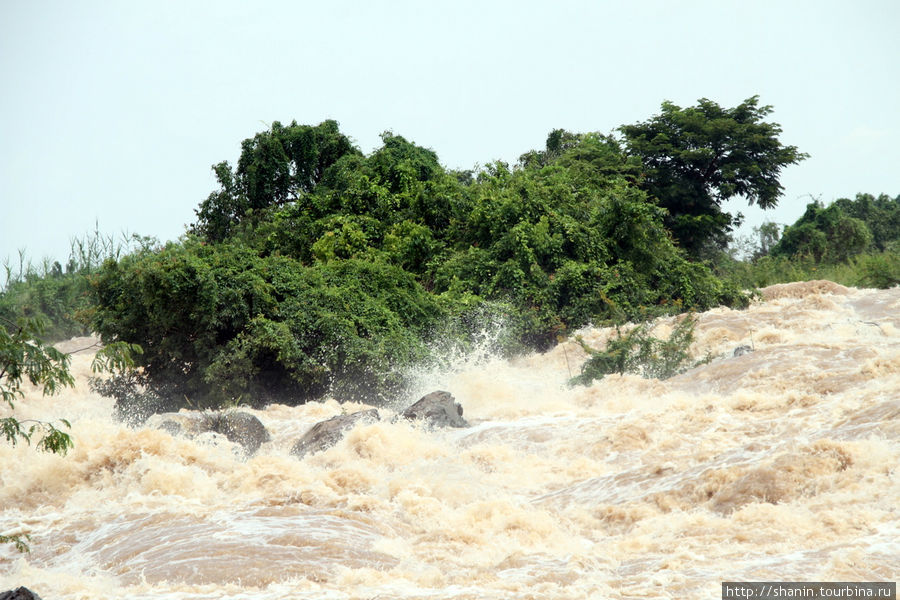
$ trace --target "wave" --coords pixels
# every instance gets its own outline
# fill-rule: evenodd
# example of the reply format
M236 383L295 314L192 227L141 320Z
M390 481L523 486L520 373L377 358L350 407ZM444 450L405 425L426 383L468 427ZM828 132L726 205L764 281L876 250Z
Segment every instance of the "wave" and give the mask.
M900 289L858 290L823 281L781 285L762 290L762 300L745 310L716 309L699 314L692 354L712 361L664 381L614 374L583 388L566 385L586 358L579 344L565 342L548 352L511 359L452 360L444 371L419 374L421 390L446 389L464 406L469 429L430 431L404 421L385 420L355 427L336 446L300 460L289 454L292 443L317 421L368 407L325 401L294 407L278 405L250 411L264 423L272 438L250 459L224 437L213 434L189 439L151 428L129 428L114 420L112 401L88 390L90 353L73 356L77 387L51 398L31 389L16 406L16 417L72 421L75 447L66 458L0 444L0 533L28 532L33 552L21 556L11 547L0 548L0 590L24 585L48 598L452 598L719 597L721 580L891 580L900 570L897 506L900 421ZM591 346L599 347L615 332L601 327L578 332ZM673 318L655 322L657 336L672 330ZM739 345L751 345L754 352L732 356Z

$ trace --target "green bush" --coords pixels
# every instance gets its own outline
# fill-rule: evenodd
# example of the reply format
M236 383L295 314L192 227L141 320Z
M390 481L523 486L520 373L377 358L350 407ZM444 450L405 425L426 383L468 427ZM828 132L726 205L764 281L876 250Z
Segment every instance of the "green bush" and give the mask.
M98 305L93 323L105 340L141 341L145 351L142 361L148 384L196 406L220 406L238 402L261 404L275 400L296 404L330 391L341 399L376 399L400 388L402 368L425 356L428 332L446 314L440 303L402 269L385 263L348 259L306 266L289 257L261 257L246 248L232 245L207 245L190 238L182 244L170 244L160 252L138 254L105 265L95 282Z
M861 287L888 288L900 284L900 252L890 248L883 252L869 252L856 255L843 262L832 262L816 261L812 256L764 256L752 261L739 261L731 259L723 259L717 266L717 273L735 286L741 288L759 288L780 283L826 279L846 286Z
M894 249L889 247L886 251L880 253L859 255L852 260L852 267L855 272L855 281L853 285L861 287L888 288L900 285L900 247Z
M582 368L581 373L569 381L573 385L588 385L606 375L616 373L620 374L631 373L638 374L646 378L665 379L685 371L693 365L689 352L690 346L693 342L696 320L692 315L688 315L678 321L667 339L662 340L649 335L650 326L647 322L641 323L624 332L620 327L616 327L616 336L608 341L604 350L596 350L587 345L580 336L576 339L589 356Z

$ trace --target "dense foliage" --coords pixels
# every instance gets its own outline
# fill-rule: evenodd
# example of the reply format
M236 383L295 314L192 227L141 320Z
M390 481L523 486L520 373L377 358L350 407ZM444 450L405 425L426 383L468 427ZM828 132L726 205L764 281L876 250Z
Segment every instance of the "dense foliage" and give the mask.
M854 199L841 198L826 206L817 200L808 204L805 213L793 224L782 229L777 224L767 223L756 229L757 240L741 240L741 251L749 260L722 259L718 265L719 271L748 287L760 287L782 282L815 279L827 279L846 285L885 288L900 284L900 196L893 199L886 195L857 194Z
M367 157L352 146L332 121L315 126L273 124L271 128L244 142L236 170L222 162L214 168L220 187L199 207L192 235L161 250L143 252L106 265L95 282L97 307L92 326L105 338L140 342L144 348L144 374L149 387L169 386L167 395L204 406L240 402L301 402L328 392L340 398L383 399L401 389L404 369L425 357L437 342L463 344L477 326L477 314L502 315L508 325L507 348L549 348L561 334L588 324L744 302L746 297L680 250L665 227L666 210L635 182L645 164L612 136L552 131L544 149L524 154L516 166L492 163L476 173L447 171L433 152L387 132L380 147Z
M894 199L882 194L877 198L867 194L858 194L855 200L840 199L826 207L818 201L808 204L805 214L792 225L785 229L779 242L771 249L772 256L812 256L816 261L841 262L863 252L873 250L882 251L896 246L900 238L900 196Z
M144 350L142 370L149 382L166 383L169 398L187 398L200 406L213 406L237 402L258 403L275 400L295 403L320 395L332 387L344 399L392 389L399 385L394 365L407 364L426 355L424 340L428 329L443 312L439 302L402 269L383 262L350 259L306 266L291 256L262 255L236 244L208 245L190 237L184 244L170 244L158 252L142 252L108 264L95 282L99 306L95 319L95 328L108 339L112 335L140 340Z
M59 262L47 259L36 265L26 258L24 251L20 252L17 263L12 263L7 259L3 265L4 280L0 292L0 318L8 324L24 320L37 320L41 322L43 339L53 342L90 334L90 318L93 302L89 277L97 271L106 259L115 260L136 248L149 247L151 240L134 236L117 239L111 236L105 236L96 231L71 240L69 257L64 266Z
M10 281L6 290L0 296L0 316L8 322L13 322L21 318L38 318L47 323L46 338L53 340L59 340L89 334L89 327L79 319L79 313L91 305L90 290L87 280L82 274L72 271L64 271L60 263L55 262L40 271L31 269L22 276Z
M296 200L304 193L314 189L329 167L346 154L359 154L348 138L339 132L337 122L329 120L315 127L299 125L295 122L286 127L275 121L271 129L243 142L241 155L236 170L225 161L212 167L221 189L212 193L201 205L197 212L198 220L194 227L195 232L212 241L221 241L227 238L241 221L252 216L254 211Z
M621 136L553 130L543 148L522 154L517 165L494 162L474 172L445 170L435 153L388 131L377 150L364 156L332 120L316 125L278 124L244 141L235 168L224 161L212 167L219 186L198 206L196 221L182 240L157 248L148 243L79 277L78 298L89 288L90 298L83 307L57 287L47 294L109 341L142 344L141 370L127 380L107 384L121 398L149 397L154 410L235 403L302 402L329 392L341 399L385 400L401 390L408 366L433 356L435 346L467 344L486 318L506 324L500 350L546 349L567 333L589 323L606 324L748 301L745 294L698 259L723 243L737 218L721 212L720 202L735 194L766 207L777 202L779 169L804 157L778 141L779 126L764 120L772 110L753 98L730 110L707 100L687 109L664 102L660 116L620 129Z
M640 185L668 211L665 221L680 245L696 257L709 256L712 251L724 249L729 240L729 234L742 218L721 211L721 202L735 196L741 196L763 208L775 207L782 192L779 177L781 170L806 158L795 146L783 146L778 137L781 133L780 125L763 121L772 111L772 106L758 106L758 96L753 96L730 110L706 99L701 99L695 107L682 108L668 101L663 104L662 113L645 122L621 127L629 153L641 157L644 167Z

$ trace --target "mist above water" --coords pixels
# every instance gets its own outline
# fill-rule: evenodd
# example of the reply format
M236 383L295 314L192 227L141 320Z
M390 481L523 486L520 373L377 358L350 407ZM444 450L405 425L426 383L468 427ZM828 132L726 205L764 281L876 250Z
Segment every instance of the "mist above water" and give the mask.
M692 354L714 360L666 381L614 375L583 388L565 385L586 358L579 345L567 342L547 353L515 359L450 360L445 371L419 374L419 392L446 389L462 404L472 429L427 431L403 421L360 425L332 449L299 460L289 455L290 446L316 421L366 407L329 401L254 411L273 437L249 460L222 437L182 438L157 429L131 429L114 420L112 401L88 391L90 355L73 357L77 388L47 399L34 389L15 405L18 419L71 420L76 448L65 457L39 453L25 446L0 445L0 533L29 532L33 552L22 556L10 546L0 548L0 591L24 585L46 598L589 598L663 598L718 597L722 580L893 580L900 571L900 461L900 290L855 290L824 281L766 287L763 300L742 311L719 309L700 314ZM594 347L601 347L614 331L590 328L579 333ZM656 335L666 336L674 320L659 320ZM739 345L753 345L754 352L733 358Z

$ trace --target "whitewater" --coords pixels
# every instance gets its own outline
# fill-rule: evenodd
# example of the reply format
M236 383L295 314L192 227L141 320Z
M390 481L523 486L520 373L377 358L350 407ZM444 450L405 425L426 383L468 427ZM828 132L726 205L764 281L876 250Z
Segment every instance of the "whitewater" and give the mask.
M896 581L900 568L900 289L854 289L822 281L771 286L745 311L720 308L699 314L692 355L713 360L664 381L612 374L586 388L565 385L587 357L574 340L545 353L516 358L457 361L445 370L420 375L420 389L397 403L408 406L422 394L439 389L453 393L472 428L430 431L404 420L360 424L331 449L299 459L288 454L292 444L317 421L368 407L329 401L252 410L273 436L252 458L215 433L189 440L159 429L127 427L114 419L113 401L89 391L90 352L72 356L77 386L51 398L29 388L13 414L19 419L70 420L75 447L65 458L0 442L0 534L29 533L31 553L21 555L10 545L0 546L0 591L25 586L46 598L213 599L434 599L719 598L722 581ZM592 347L602 347L614 330L592 327L579 332ZM656 321L655 334L664 338L675 322L672 318ZM745 344L755 351L734 357L734 349Z

